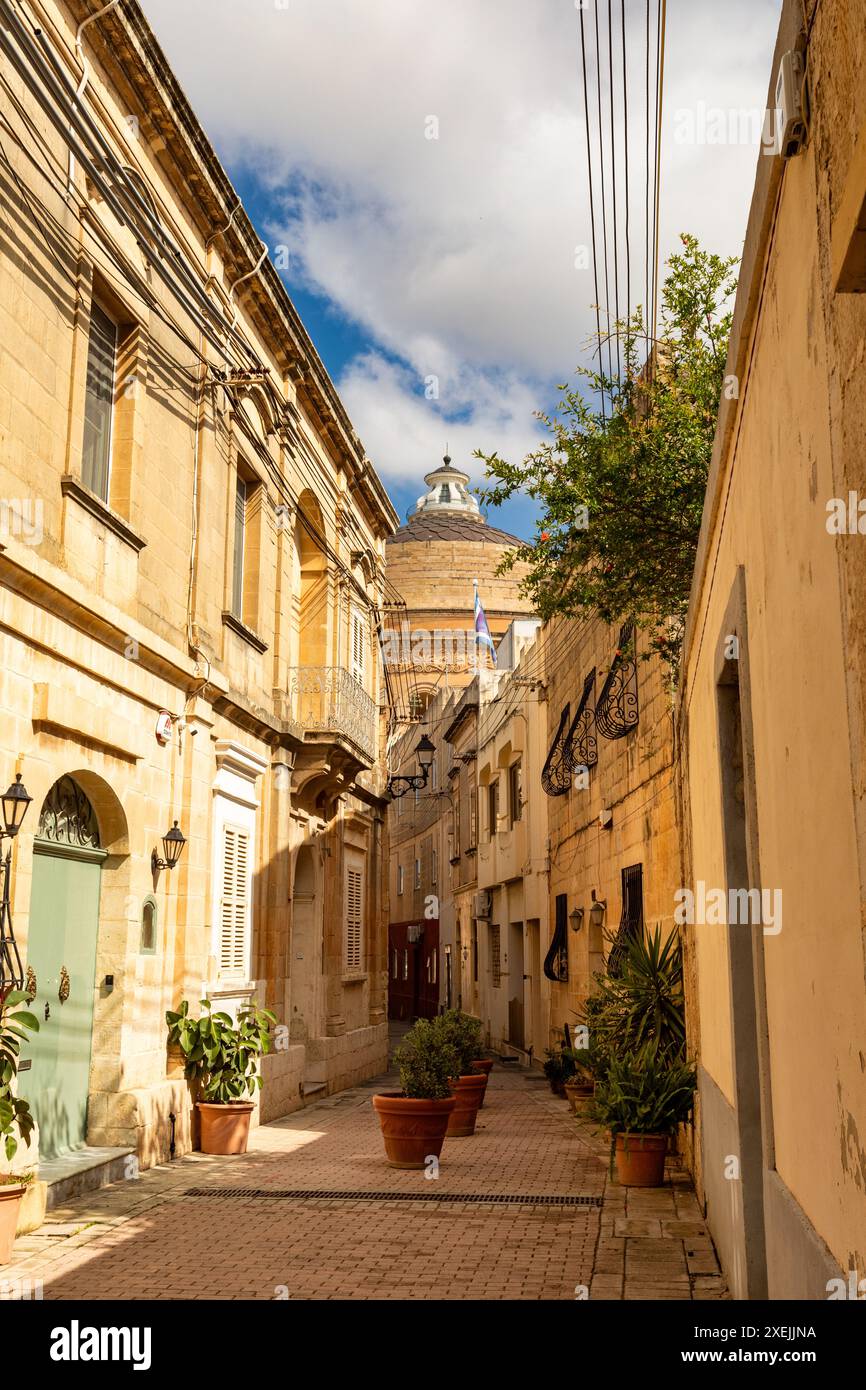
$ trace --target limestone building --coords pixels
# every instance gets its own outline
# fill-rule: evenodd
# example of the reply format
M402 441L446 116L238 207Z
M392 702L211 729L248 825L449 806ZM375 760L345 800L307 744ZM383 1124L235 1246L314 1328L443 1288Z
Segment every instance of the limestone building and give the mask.
M255 997L278 1017L276 1049L265 1061L260 1116L270 1119L300 1105L311 1090L334 1089L383 1070L386 1055L384 810L377 631L387 539L398 519L297 314L135 0L98 13L84 0L34 0L27 10L4 2L0 30L2 243L0 247L0 671L3 786L19 773L33 803L13 849L12 908L15 934L43 1027L26 1053L20 1088L38 1116L44 1175L62 1171L64 1156L101 1145L105 1163L132 1153L145 1165L191 1145L189 1097L177 1061L166 1055L165 1011L206 996L231 1011ZM186 840L177 867L166 869L163 840L174 823Z

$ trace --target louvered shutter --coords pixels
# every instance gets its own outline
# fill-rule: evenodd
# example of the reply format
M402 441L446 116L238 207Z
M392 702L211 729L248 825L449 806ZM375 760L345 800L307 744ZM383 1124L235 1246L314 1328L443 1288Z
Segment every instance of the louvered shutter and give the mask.
M223 830L222 886L220 904L220 935L219 950L220 970L222 975L245 977L248 972L249 915L250 837L246 832L236 827L226 825Z
M363 613L354 608L351 613L351 650L350 654L351 662L351 673L354 679L363 687L365 683L365 672L366 668L365 655L365 648L366 626Z
M347 971L356 971L361 969L362 961L363 885L363 873L361 869L349 866L347 870L346 883L345 922L345 962Z

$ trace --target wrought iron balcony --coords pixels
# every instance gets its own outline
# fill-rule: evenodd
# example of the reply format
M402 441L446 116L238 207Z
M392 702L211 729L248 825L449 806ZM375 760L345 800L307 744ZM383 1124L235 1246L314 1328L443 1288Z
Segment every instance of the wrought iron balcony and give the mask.
M307 733L333 736L354 745L371 765L376 761L378 746L378 711L374 702L349 671L341 667L303 667L288 668L286 697L288 717Z

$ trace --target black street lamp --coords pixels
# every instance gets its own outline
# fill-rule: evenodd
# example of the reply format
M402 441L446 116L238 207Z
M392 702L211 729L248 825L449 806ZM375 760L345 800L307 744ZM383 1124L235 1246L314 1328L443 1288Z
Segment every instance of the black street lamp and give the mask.
M163 869L172 870L180 859L186 840L178 826L178 822L176 819L172 828L163 837L164 858L159 855L156 847L152 852L152 869L154 874Z
M418 775L396 775L388 779L387 789L392 798L396 799L401 797L411 790L419 790L427 785L430 771L435 753L435 746L426 734L421 737L415 751L421 771Z
M11 991L22 989L24 982L24 971L13 930L10 897L11 875L11 842L2 864L2 895L0 899L0 1005ZM3 826L0 830L0 840L7 838L11 841L17 835L32 799L27 792L18 773L16 779L2 798Z

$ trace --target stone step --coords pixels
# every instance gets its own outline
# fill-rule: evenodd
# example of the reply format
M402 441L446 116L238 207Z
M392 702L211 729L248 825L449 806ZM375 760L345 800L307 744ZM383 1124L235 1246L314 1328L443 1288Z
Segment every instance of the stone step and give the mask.
M128 1159L136 1153L132 1147L100 1147L86 1146L59 1157L39 1160L38 1180L46 1185L46 1209L51 1210L84 1193L90 1192L131 1176Z

